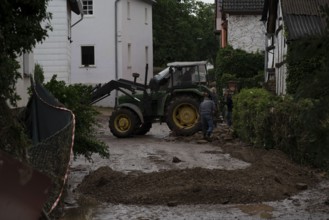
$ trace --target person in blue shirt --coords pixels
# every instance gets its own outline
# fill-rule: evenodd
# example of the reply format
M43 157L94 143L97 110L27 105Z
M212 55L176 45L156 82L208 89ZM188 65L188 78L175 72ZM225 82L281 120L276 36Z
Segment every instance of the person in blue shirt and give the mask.
M201 121L202 127L203 137L209 141L214 128L214 122L213 117L215 113L216 109L214 101L210 99L210 94L206 92L204 94L204 99L200 104L199 108L199 112L201 117Z

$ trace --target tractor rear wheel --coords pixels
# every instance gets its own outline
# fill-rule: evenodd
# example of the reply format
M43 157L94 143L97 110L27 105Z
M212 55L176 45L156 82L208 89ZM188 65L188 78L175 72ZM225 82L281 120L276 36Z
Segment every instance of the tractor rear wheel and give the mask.
M182 96L173 99L169 104L167 108L166 117L166 122L168 126L176 135L185 136L193 135L195 133L199 131L201 126L200 123L198 110L199 106L199 102L197 98L186 96Z
M146 122L142 124L141 123L140 127L136 128L135 132L134 133L134 134L139 135L144 135L149 132L152 126L152 122Z
M124 108L114 111L110 117L109 126L111 131L113 135L119 138L125 138L131 136L134 132L137 126L138 119L136 114L132 111L128 109Z

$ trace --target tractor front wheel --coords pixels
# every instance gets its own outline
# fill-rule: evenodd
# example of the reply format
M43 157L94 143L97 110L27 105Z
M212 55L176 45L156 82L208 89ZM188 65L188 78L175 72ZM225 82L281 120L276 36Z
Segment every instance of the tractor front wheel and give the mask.
M138 119L136 114L132 111L128 109L123 108L118 110L114 111L110 117L109 126L111 131L113 135L119 138L125 138L131 136L134 132L137 126Z
M200 130L200 123L198 110L199 106L199 101L195 98L187 96L182 96L176 98L171 101L167 108L166 117L166 122L168 126L176 135L185 136L193 135L195 133Z

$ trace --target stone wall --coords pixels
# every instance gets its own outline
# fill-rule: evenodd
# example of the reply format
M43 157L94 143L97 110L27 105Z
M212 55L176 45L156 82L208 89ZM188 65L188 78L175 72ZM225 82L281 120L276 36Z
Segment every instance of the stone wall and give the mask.
M228 44L232 46L235 49L241 49L250 52L264 51L265 47L265 28L263 24L260 20L261 16L259 15L228 15Z

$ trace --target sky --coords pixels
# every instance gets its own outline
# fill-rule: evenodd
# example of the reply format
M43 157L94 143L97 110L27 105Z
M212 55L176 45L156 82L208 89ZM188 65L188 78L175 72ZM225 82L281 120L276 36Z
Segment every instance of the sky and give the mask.
M205 3L214 3L214 0L199 0Z

